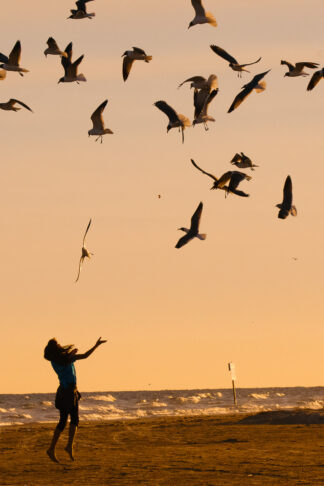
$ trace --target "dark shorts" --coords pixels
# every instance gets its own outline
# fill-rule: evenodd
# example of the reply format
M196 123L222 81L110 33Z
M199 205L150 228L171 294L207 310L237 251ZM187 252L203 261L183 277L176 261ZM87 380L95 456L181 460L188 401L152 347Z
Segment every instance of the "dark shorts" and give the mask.
M55 406L60 412L60 419L57 428L62 431L64 430L69 414L72 425L78 426L79 422L78 407L78 402L81 396L77 389L75 385L72 385L68 388L64 388L60 385L57 391L55 401Z
M80 393L78 391L76 386L72 384L69 388L65 388L60 385L57 390L55 400L55 407L60 410L69 410L76 406L81 397Z

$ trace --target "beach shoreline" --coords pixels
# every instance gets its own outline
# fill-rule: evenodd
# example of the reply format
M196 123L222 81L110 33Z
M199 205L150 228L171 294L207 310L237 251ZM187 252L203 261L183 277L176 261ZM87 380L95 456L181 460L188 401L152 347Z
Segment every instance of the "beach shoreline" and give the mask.
M81 422L76 439L75 462L71 462L64 451L67 438L67 429L58 445L57 454L60 464L53 464L45 454L55 425L51 423L3 426L0 430L0 449L2 453L0 468L1 485L55 486L60 485L133 485L137 484L158 485L271 485L324 484L324 411L294 410L248 414L180 417L160 417L103 421Z

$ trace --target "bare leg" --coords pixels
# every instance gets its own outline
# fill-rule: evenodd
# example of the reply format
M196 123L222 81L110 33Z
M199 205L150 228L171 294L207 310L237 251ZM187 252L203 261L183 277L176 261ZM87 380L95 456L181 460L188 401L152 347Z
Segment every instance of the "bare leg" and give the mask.
M77 430L77 426L71 423L70 422L69 430L69 434L68 443L66 447L65 446L65 450L69 455L72 461L74 461L73 450L73 443L75 435Z
M56 457L55 453L55 449L56 445L61 433L61 430L56 427L53 434L52 441L48 450L46 451L49 457L52 461L57 463L59 462Z

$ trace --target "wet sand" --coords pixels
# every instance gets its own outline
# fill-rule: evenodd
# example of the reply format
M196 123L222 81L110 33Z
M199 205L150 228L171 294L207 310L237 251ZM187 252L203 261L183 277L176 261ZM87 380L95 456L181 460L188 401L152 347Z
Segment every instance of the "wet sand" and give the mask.
M103 422L81 423L76 439L75 462L70 461L64 449L66 442L67 428L57 447L57 454L60 464L53 464L45 453L51 439L54 424L38 424L4 427L0 427L0 485L34 486L81 485L117 485L178 485L218 485L222 486L269 485L324 485L324 412L305 411L297 412L268 412L259 414L203 417L171 417Z

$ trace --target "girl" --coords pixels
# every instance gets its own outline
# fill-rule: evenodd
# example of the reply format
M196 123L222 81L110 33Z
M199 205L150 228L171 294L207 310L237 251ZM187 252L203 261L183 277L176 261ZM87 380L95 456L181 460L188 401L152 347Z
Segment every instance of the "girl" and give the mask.
M59 462L56 457L55 452L55 447L60 436L66 425L68 415L70 415L70 423L68 443L65 450L69 455L72 461L74 460L73 453L73 442L79 421L78 410L78 401L81 396L77 390L76 381L76 374L74 364L76 360L84 359L91 355L95 349L106 341L99 338L93 347L83 354L77 354L78 350L73 345L61 346L54 337L48 343L44 351L44 358L50 361L54 370L58 376L60 384L57 390L55 401L55 407L59 409L60 415L60 419L54 431L52 441L47 453L51 460L55 462Z

